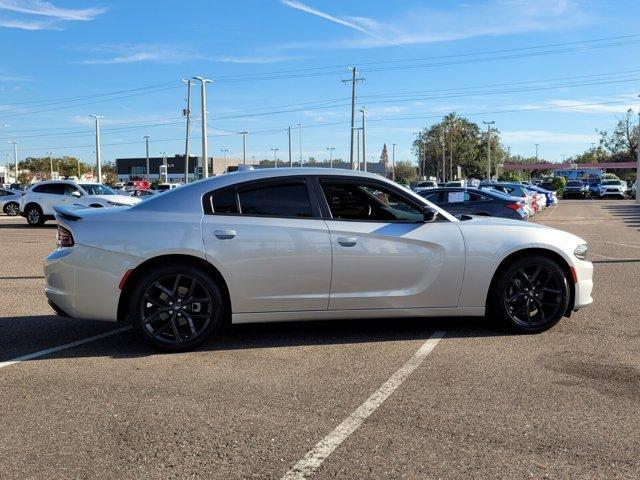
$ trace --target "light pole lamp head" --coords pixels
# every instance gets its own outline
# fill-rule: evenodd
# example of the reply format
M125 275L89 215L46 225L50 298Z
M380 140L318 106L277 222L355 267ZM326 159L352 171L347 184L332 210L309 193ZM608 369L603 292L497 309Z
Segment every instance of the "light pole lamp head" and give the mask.
M207 83L212 83L213 81L213 80L205 78L201 76L194 76L193 79L200 81L203 85Z
M151 136L149 135L145 135L141 137L144 139L148 139L147 140L151 138Z

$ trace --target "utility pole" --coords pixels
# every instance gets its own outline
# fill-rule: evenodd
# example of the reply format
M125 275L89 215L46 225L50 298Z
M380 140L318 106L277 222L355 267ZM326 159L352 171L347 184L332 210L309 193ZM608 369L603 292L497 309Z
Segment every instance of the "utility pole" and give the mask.
M303 165L302 147L302 143L303 127L302 123L296 124L299 128L299 155L300 167L304 166Z
M419 172L419 178L422 179L423 174L422 169L421 156L422 150L421 146L422 142L421 136L421 132L414 132L413 134L417 136L418 148L417 160Z
M208 145L207 140L206 97L206 83L212 83L212 80L204 78L200 76L197 76L192 78L201 82L201 110L202 142L202 152L203 168L204 178L209 178L208 151L207 153Z
M396 145L394 142L392 145L392 181L395 181L395 149Z
M537 162L538 160L538 150L539 144L536 143L535 146L535 156Z
M274 153L274 168L277 168L277 153L279 150L279 148L271 148L271 152L272 150Z
M50 179L53 180L53 167L52 156L54 152L47 152L50 162Z
M356 146L357 155L356 164L356 170L360 170L361 169L360 160L360 128L356 128L357 137Z
M18 157L17 146L18 142L16 141L10 141L10 142L13 146L13 153L15 166L14 177L15 183L18 183Z
M246 131L242 131L244 132L239 132L242 134L243 144L243 164L246 164L246 136L248 132Z
M293 167L292 158L292 153L291 134L291 128L289 125L288 130L288 154L290 167Z
M99 121L103 116L93 114L89 116L95 118L95 132L96 154L96 159L97 179L98 183L102 183L101 161L100 140L100 128Z
M362 131L362 156L364 165L363 166L363 172L367 172L366 148L365 121L366 107L362 107L362 108L358 110L362 113L362 127L361 125Z
M333 164L333 152L335 149L335 147L329 147L325 148L330 152L330 168L332 168Z
M187 86L187 90L186 107L183 111L183 114L186 118L185 152L184 160L185 164L185 183L189 183L189 146L190 124L190 110L191 88L193 83L191 79L181 79ZM147 166L147 173L148 171L148 164Z
M150 171L149 150L149 142L150 136L146 135L142 137L145 139L146 151L146 180L150 185Z
M495 123L495 121L488 121L490 122L483 121L484 124L487 125L487 180L490 181L491 179L491 125Z
M229 149L227 148L225 149L221 149L220 151L224 154L225 168L225 173L227 173L228 167L228 155Z
M640 108L639 106L638 115L639 120L638 133L638 138L636 152L637 165L636 174L636 204L640 204L640 198L638 195L638 185L640 178ZM640 95L637 96L640 97Z
M80 165L81 159L79 158L77 158L77 176L79 181L81 176L80 169Z
M356 169L354 161L354 139L355 117L355 113L356 83L360 81L365 81L364 77L357 78L357 69L354 65L354 67L348 67L352 74L352 78L347 80L342 80L343 84L344 83L352 82L351 109L351 114L350 147L350 162L352 170ZM364 160L366 165L366 158L365 160ZM363 134L364 137L364 131Z

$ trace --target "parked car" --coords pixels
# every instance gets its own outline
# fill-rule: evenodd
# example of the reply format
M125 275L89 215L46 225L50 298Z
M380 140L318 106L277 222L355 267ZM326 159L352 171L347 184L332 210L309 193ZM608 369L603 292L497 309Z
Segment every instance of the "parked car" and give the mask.
M161 183L155 188L156 192L162 192L180 187L183 184L179 183Z
M555 192L543 188L537 185L528 185L526 189L536 192L541 195L543 195L545 200L546 206L551 206L556 205L558 201L557 196Z
M597 197L599 194L600 187L601 183L601 179L597 178L591 178L587 180L587 185L589 193L589 195L593 197Z
M145 340L159 348L173 351L190 349L212 337L226 323L353 318L390 318L424 316L483 316L487 312L519 332L539 332L549 328L566 315L591 303L593 265L588 261L586 241L574 235L540 225L499 218L472 217L462 221L418 195L378 175L338 169L312 168L274 168L208 178L151 198L128 209L73 209L55 206L58 223L58 248L45 259L46 296L56 313L85 320L130 321Z
M631 187L630 194L631 197L635 199L637 194L637 181L634 181L634 182Z
M426 190L434 188L437 188L438 185L437 182L431 180L427 180L425 181L421 181L417 183L413 186L412 190L417 193L420 193Z
M581 198L583 199L589 197L589 189L585 183L579 180L572 180L567 182L563 190L562 194L563 198Z
M455 216L466 215L491 216L521 220L528 218L525 199L505 196L494 191L471 188L457 188L451 187L432 189L419 193L425 198Z
M528 210L528 216L533 216L538 210L538 203L532 192L526 189L524 185L519 184L515 184L495 182L481 182L479 188L499 191L509 196L526 199Z
M606 179L601 182L598 197L601 198L613 196L615 197L624 198L626 190L626 182L619 180L610 179Z
M19 203L21 192L5 188L0 188L0 210L9 216L15 216L19 214Z
M156 192L150 189L134 189L126 192L126 194L132 197L140 198L143 199L148 197L151 195L155 194Z
M101 207L130 206L139 203L141 199L117 194L107 186L97 183L81 183L69 180L45 181L35 184L20 196L20 214L27 219L28 223L33 226L42 225L45 221L54 219L54 213L53 206L62 205L100 208Z

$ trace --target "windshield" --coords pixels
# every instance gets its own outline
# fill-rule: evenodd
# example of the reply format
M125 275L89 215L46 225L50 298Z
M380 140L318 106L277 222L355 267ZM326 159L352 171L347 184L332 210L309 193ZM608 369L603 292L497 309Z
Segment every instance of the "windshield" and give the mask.
M100 184L80 184L81 188L86 191L90 195L115 195L116 193L108 187L104 185Z
M604 185L621 185L621 182L618 180L606 180L601 183Z
M579 181L571 181L567 183L567 186L574 187L579 187L583 186L583 183Z

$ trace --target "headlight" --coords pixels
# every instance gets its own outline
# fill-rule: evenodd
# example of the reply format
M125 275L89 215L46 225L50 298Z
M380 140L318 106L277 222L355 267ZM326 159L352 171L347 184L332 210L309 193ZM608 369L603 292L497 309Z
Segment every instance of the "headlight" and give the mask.
M575 257L582 260L586 260L587 256L587 251L588 249L586 244L579 244L573 252Z

